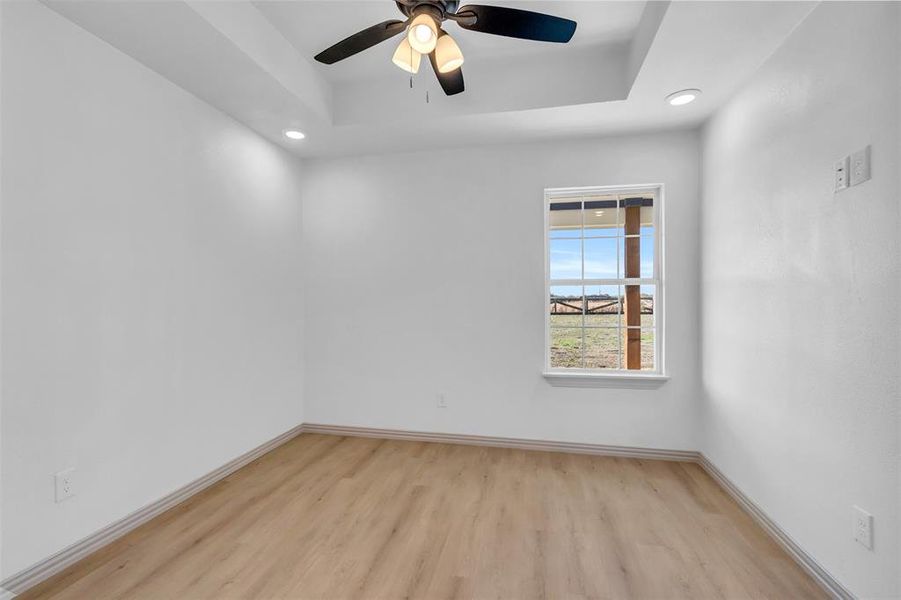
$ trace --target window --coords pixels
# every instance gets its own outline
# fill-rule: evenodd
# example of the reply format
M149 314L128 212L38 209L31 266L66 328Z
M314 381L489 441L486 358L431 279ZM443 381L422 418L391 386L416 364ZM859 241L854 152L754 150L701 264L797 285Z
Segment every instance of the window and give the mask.
M546 227L546 297L548 301L546 328L546 374L623 375L663 375L663 349L661 230L660 225L662 186L653 186L551 189L545 191Z

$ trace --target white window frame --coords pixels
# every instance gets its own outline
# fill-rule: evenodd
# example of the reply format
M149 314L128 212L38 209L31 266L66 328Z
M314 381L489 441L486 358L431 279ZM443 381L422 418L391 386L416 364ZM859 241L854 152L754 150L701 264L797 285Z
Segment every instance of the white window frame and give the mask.
M544 367L543 376L553 385L581 387L655 387L669 380L665 368L665 335L664 224L664 184L638 184L632 185L597 186L544 189L544 251L545 269L544 302L545 310ZM654 309L655 325L655 370L564 368L550 368L550 315L547 309L551 286L624 285L625 280L640 285L655 285ZM550 280L550 225L549 214L551 201L571 197L575 200L589 195L640 194L654 194L654 277L648 278L584 279L584 254L583 257L583 278Z

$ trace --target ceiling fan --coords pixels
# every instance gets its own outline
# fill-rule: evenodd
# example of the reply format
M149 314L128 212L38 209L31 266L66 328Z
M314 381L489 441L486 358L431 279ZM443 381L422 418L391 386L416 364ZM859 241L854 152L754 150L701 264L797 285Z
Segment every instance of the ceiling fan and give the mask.
M395 0L399 10L406 16L406 20L388 20L356 33L316 55L314 59L325 64L334 64L395 36L406 29L406 34L394 54L392 62L409 73L418 73L422 55L427 55L442 88L447 95L455 95L465 90L461 66L464 60L461 50L454 40L441 26L445 20L455 21L462 29L522 39L562 43L570 42L577 25L575 21L541 13L504 7L480 5L466 5L459 8L459 0Z

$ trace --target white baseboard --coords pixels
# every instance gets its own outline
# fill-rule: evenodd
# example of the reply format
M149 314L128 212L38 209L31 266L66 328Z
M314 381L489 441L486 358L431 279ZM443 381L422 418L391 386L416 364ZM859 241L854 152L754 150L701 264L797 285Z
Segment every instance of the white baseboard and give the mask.
M700 454L699 463L705 470L778 544L828 593L834 598L840 600L852 600L856 597L808 553L783 529L764 512L762 508L752 500L714 465L705 455Z
M331 435L448 443L529 450L562 452L643 459L668 460L698 463L776 542L831 596L839 600L854 600L854 595L830 574L755 503L720 471L706 456L696 451L658 449L488 436L482 436L319 424L299 425L200 478L28 568L0 582L0 600L6 600L38 584L106 545L234 472L257 458L283 444L301 433L314 433Z
M0 583L0 600L11 598L40 583L180 503L231 474L256 459L297 436L303 431L303 425L298 425L273 439L239 456L213 471L197 479L166 496L155 501L39 562L11 576Z
M436 433L427 432L318 424L304 424L304 432L334 435L449 443L533 450L565 452L646 459L671 460L697 463L804 569L829 595L838 600L854 600L854 595L830 574L755 503L730 480L701 452L693 451L656 449L511 438L502 437Z
M332 435L446 443L543 451L547 451L647 459L697 462L699 456L696 451L658 449L542 440L460 434L455 434L345 426L306 423L304 427L304 433L315 433Z

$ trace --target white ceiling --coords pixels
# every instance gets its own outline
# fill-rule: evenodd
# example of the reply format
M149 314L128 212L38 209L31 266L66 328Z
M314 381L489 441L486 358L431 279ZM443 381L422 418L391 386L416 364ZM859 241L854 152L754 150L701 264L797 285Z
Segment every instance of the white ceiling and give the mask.
M319 65L311 57L347 35L377 22L400 17L392 0L271 1L267 0L132 0L127 2L44 0L49 6L197 96L301 156L324 156L509 142L569 136L592 136L697 126L764 62L814 6L812 2L713 2L501 1L495 3L575 18L579 24L573 43L566 45L522 41L476 33L447 25L465 52L466 92L445 98L427 67L419 71L411 91L408 76L389 63L395 43L391 40L334 66ZM695 86L705 91L697 102L677 109L663 102L669 92ZM285 128L300 128L308 138L295 142L283 138Z

